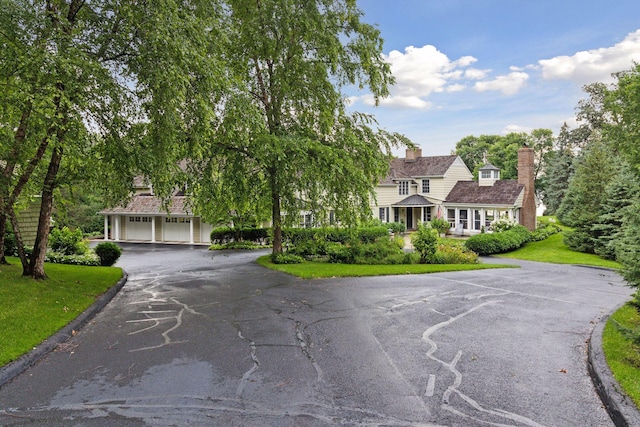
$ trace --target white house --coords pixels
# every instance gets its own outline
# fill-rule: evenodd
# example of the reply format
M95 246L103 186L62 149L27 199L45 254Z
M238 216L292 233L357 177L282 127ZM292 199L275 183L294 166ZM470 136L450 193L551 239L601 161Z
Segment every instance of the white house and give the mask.
M522 223L529 228L535 228L535 201L533 197L533 149L526 148L519 150L519 180L500 180L500 170L489 164L480 169L478 179L474 181L471 173L460 157L455 155L422 157L421 149L407 150L405 158L396 158L392 160L388 175L378 184L376 200L372 202L373 215L384 222L404 222L409 230L416 228L420 222L426 222L436 217L445 218L450 222L452 232L469 235L478 233L490 226L491 222L499 218L506 218ZM531 213L524 215L523 208L530 197L533 204L533 225L531 225Z

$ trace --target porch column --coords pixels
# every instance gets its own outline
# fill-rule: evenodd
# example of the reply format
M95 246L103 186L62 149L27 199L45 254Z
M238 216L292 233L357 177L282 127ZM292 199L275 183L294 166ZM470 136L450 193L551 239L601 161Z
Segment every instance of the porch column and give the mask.
M151 224L151 229L152 227L151 234L151 242L154 243L156 242L156 237L155 233L156 225L156 218L157 217L153 216L150 218L152 219Z
M120 239L120 215L116 215L114 218L114 230L115 228L114 234L115 232L114 239L115 241L119 241Z
M109 240L108 220L109 216L110 215L105 215L104 218L104 239L105 241Z
M194 218L190 218L190 223L189 221L190 227L190 239L189 243L192 244L194 243Z

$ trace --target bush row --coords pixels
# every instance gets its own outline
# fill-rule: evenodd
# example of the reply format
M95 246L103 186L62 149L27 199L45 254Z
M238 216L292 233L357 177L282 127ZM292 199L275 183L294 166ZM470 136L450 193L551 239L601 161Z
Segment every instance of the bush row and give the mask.
M235 240L236 242L243 241L258 242L263 243L270 238L270 229L266 228L234 228L224 226L226 227L217 227L212 230L210 236L212 244L221 244L228 243Z
M372 243L382 237L388 237L390 228L385 225L379 225L377 226L354 228L288 228L283 230L283 240L290 245L296 246L310 242L317 241L323 241L339 243L344 243L356 241L363 243Z
M529 241L530 233L523 225L516 225L506 231L493 233L483 233L470 237L465 243L466 248L480 255L488 255L512 251L519 248Z
M112 266L117 260L121 256L122 250L117 244L110 242L102 242L97 245L93 251L88 250L82 254L67 254L48 250L45 255L45 262L64 264L88 266ZM25 247L26 258L30 258L33 252L33 247ZM18 254L12 253L6 255L16 255Z

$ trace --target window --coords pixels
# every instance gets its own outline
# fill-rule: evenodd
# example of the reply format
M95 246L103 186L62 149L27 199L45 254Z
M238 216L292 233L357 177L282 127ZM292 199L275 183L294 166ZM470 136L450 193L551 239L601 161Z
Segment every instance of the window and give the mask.
M152 222L152 221L151 217L132 216L130 216L128 220L130 222L143 222L148 223Z
M330 210L329 213L329 223L330 225L334 225L336 222L335 216L335 212L334 210Z
M455 228L455 222L456 210L454 209L447 209L447 219L449 222L451 226L451 228Z
M399 195L408 195L409 193L409 181L400 181L399 184Z
M380 208L379 209L379 217L380 221L385 222L387 222L386 215L386 209L382 207Z
M430 180L428 179L422 179L422 193L429 193L430 191Z
M394 214L394 222L399 222L399 208L395 207L393 208Z
M486 179L491 179L491 170L482 170L481 173L481 178Z
M481 214L480 210L474 210L474 230L480 230L481 228Z
M468 229L467 221L468 219L468 210L464 209L462 210L460 210L459 215L460 222L459 222L463 229Z
M432 218L431 207L427 207L423 209L423 222L427 222L431 221Z

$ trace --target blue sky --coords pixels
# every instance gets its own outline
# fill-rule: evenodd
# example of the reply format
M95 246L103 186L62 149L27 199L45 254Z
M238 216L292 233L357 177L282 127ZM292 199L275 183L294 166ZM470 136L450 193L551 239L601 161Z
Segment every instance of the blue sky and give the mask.
M632 68L634 60L640 63L640 0L554 0L360 0L358 4L365 14L364 21L378 27L385 42L383 55L391 65L396 81L390 96L378 107L373 107L368 93L350 91L351 109L374 114L381 128L402 133L422 147L423 155L448 155L459 140L468 135L495 134L502 135L512 131L525 132L538 128L549 128L556 134L564 122L575 127L575 107L584 94L583 85L597 81L612 83L611 73Z

